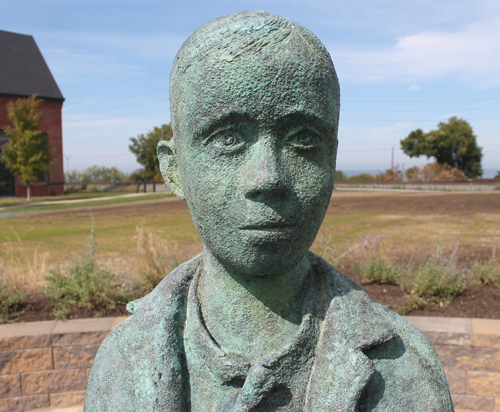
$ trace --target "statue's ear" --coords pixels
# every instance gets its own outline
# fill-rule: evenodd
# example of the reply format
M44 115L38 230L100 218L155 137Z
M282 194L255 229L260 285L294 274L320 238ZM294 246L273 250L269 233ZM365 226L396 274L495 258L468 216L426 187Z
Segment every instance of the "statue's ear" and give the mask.
M185 199L184 192L179 177L179 169L177 156L174 151L174 144L173 140L168 141L162 140L158 142L157 150L158 158L161 172L165 182L175 196L181 199Z

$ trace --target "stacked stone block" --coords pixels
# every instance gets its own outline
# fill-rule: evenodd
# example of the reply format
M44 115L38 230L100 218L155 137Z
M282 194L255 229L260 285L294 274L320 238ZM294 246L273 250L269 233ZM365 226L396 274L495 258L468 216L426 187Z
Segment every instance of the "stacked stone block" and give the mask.
M413 317L406 318L426 334L435 346L444 367L456 412L483 412L500 411L500 320L459 318Z
M0 412L25 411L50 407L64 407L83 404L88 375L94 358L100 344L117 320L117 318L105 318L101 319L88 319L63 322L54 321L38 322L0 326Z
M75 320L65 322L53 321L6 325L0 325L0 412L27 411L46 408L63 408L83 404L88 375L95 355L100 344L110 330L125 318L104 318ZM426 334L437 349L446 373L456 412L500 412L500 320L458 318L408 317L406 318Z

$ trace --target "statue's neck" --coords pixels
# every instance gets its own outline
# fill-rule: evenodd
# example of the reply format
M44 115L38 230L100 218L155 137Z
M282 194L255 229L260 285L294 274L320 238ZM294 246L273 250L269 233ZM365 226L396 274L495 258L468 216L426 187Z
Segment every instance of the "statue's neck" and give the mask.
M264 276L248 275L228 272L210 252L204 250L204 271L200 279L198 291L203 317L209 331L224 351L239 353L252 361L284 345L296 332L301 322L303 313L303 293L301 293L305 278L310 269L308 259L304 258L292 271L276 275Z

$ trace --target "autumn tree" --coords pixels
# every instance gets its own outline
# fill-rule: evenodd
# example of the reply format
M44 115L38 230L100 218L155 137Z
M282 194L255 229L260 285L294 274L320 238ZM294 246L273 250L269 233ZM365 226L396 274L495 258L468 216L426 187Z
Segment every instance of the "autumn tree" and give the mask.
M42 101L35 94L27 98L10 101L7 105L7 114L12 126L6 127L5 133L10 141L2 146L2 157L1 159L5 166L18 176L23 184L27 184L27 200L31 201L31 184L41 179L53 167L53 151L50 147L47 137L40 127L40 123L42 119L42 114L38 108Z
M162 180L162 179L159 169L159 165L157 153L157 145L160 140L170 140L171 136L171 127L169 124L159 127L155 127L145 135L141 134L134 138L130 138L132 143L129 146L129 150L136 155L137 162L144 167L143 168L133 173L131 178L144 181L151 180Z
M476 137L473 132L472 128L467 121L453 117L446 123L440 122L436 130L425 133L420 129L413 131L404 139L400 141L402 150L410 157L418 157L422 155L426 156L427 158L434 157L439 165L444 165L461 170L469 178L476 178L481 176L483 172L481 165L482 153L482 149L477 146Z

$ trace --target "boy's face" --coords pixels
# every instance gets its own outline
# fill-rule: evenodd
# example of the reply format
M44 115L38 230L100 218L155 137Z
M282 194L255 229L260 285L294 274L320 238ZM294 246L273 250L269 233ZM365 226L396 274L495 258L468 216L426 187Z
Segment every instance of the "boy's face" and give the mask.
M175 135L178 166L177 174L189 207L193 220L206 248L230 271L256 275L271 275L292 269L301 259L312 244L323 220L333 189L336 152L337 103L334 93L333 81L320 69L302 66L293 59L269 56L265 57L241 57L215 69L210 65L201 68L201 74L183 85L185 98L179 103L182 118L178 120ZM166 157L159 156L164 164Z

